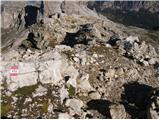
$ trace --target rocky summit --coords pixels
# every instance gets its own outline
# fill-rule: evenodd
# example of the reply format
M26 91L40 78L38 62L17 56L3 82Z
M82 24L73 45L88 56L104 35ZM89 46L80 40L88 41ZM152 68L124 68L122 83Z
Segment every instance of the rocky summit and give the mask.
M129 25L123 24L125 22L113 20L106 13L111 12L107 9L119 10L130 16L129 12L133 12L140 17L142 11L148 15L148 19L158 20L154 15L158 13L157 9L158 1L151 2L131 2L127 1L122 2L76 1L8 1L2 1L1 4L1 61L0 80L1 88L1 118L9 118L20 119L24 118L53 119L133 119L158 119L159 115L159 66L158 37L159 31L156 29L150 29L156 27L155 25L145 22L147 20L142 21L140 26L136 22L133 24L127 19Z

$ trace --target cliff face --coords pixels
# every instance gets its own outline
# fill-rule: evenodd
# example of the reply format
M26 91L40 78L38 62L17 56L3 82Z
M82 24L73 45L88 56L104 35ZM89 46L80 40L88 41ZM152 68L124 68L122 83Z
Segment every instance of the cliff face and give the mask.
M119 8L123 10L124 8L124 10L135 11L139 11L143 10L148 11L154 13L158 12L159 11L158 0L157 2L155 1L150 2L152 1L131 1L127 2L121 1L116 1L118 2L114 2L113 7L114 8Z
M158 21L159 13L159 2L157 1L97 1L93 2L88 2L88 7L95 10L99 13L102 14L113 21L118 22L119 22L128 26L135 26L142 27L144 28L157 30L159 25L159 19Z
M92 8L94 8L98 9L102 11L107 8L113 9L117 9L125 11L134 11L138 12L144 10L142 11L147 11L153 13L157 13L159 10L159 6L158 1L96 1L94 2L89 2L89 6Z
M36 23L38 19L42 19L40 18L43 14L44 17L48 17L50 18L56 15L57 14L59 14L64 15L62 14L70 15L74 14L79 15L86 15L98 17L96 13L91 10L86 6L87 4L87 2L79 1L75 2L67 1L69 2L61 1L53 1L55 2L49 1L38 1L32 2L34 1L24 2L19 2L13 1L15 2L3 2L2 5L1 14L2 12L2 26L0 27L7 29L5 28L13 27L16 21L18 21L20 18L22 22L23 20L22 19L25 19L25 22L24 24L28 24L29 26ZM30 21L32 23L26 23L28 20L28 22ZM26 16L28 17L25 17Z

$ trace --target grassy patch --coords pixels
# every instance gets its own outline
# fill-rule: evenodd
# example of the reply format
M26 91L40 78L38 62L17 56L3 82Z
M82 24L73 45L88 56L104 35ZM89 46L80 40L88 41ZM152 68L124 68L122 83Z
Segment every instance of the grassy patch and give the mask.
M42 105L43 105L42 108L43 113L47 113L48 111L48 106L49 106L48 102L45 101Z
M26 96L32 94L32 91L33 93L38 86L39 85L37 85L33 85L31 86L27 86L17 89L14 93L13 91L13 95L22 96Z
M95 46L89 49L91 50L88 50L92 53L103 54L110 54L111 53L110 48L108 48L104 46Z
M99 61L104 60L105 62L109 61L113 61L114 63L114 60L120 57L120 53L118 49L109 48L104 46L93 46L95 47L91 47L89 50L89 54L93 55L95 53L99 55L103 55L103 58L97 60Z
M67 87L67 90L69 94L69 96L74 96L75 94L75 88L71 85L65 87Z
M4 116L10 111L11 107L9 104L1 104L1 116Z

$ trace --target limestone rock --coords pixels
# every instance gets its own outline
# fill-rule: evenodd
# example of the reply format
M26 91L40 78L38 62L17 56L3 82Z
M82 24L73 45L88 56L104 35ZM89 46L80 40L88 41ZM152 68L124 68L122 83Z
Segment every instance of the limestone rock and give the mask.
M158 56L155 50L151 45L148 45L144 42L146 41L139 42L141 41L137 38L139 37L130 36L128 37L123 41L121 39L121 43L119 48L120 48L122 54L125 54L126 57L134 59L139 62L143 63L146 67L147 66L150 64L152 65L153 64L157 61L158 57Z
M70 76L70 79L66 82L68 83L75 87L76 87L76 80L78 73L76 69L71 65L67 62L67 60L59 56L59 58L56 58L53 60L46 61L41 64L40 63L40 67L39 70L41 71L40 76L40 82L44 84L48 83L59 84L63 82L65 81L62 81L64 76Z
M77 70L72 66L68 66L66 69L65 73L64 71L65 76L70 76L69 81L68 79L67 84L69 84L73 86L75 88L77 88L77 78L79 74L78 70Z
M40 85L39 84L38 89L37 87L35 91L32 95L34 96L32 97L42 96L46 94L47 92L47 88L44 87Z
M71 51L73 49L69 46L63 45L56 45L55 48L60 51Z
M104 75L108 78L112 78L115 77L115 71L116 73L115 69L109 69L107 73Z
M30 98L26 98L24 102L24 104L28 102L32 102L32 98L28 97Z
M74 98L72 99L67 99L66 103L65 104L66 106L70 108L70 115L78 114L79 116L81 113L81 107L83 107L83 102L80 100Z
M7 80L6 80L8 87L8 88L10 91L14 91L18 88L24 87L25 86L29 86L37 84L37 82L41 82L42 84L46 84L51 83L56 85L64 83L64 79L63 81L64 76L70 76L70 79L66 82L69 84L70 84L76 88L77 87L77 83L76 80L79 73L78 72L66 59L66 58L61 55L60 54L59 52L55 51L52 52L48 52L40 56L40 57L44 58L48 58L50 60L45 60L41 59L40 63L39 61L35 63L33 62L35 61L27 62L18 62L20 63L13 62L13 64L7 62L2 64L2 72L2 76L6 77ZM18 72L16 76L10 76L10 67L13 66L17 66L17 70ZM30 58L34 59L33 56ZM31 52L30 54L32 54ZM53 58L52 56L53 54Z
M35 66L35 64L33 63L24 63L20 62L18 65L18 71L17 76L10 76L10 73L8 73L6 77L7 77L7 82L8 88L10 91L14 91L18 88L24 87L25 86L29 86L37 84L38 74L36 71Z
M90 92L89 95L91 99L100 99L101 97L101 95L97 92Z
M67 89L65 89L64 85L60 90L60 94L61 104L62 104L64 99L67 98L69 98L69 95Z
M112 119L126 119L126 113L125 109L123 105L111 105L110 108L110 114Z
M59 113L58 118L59 119L71 119L72 117L67 113Z
M78 83L78 87L79 91L84 92L88 92L93 90L93 87L90 85L89 80L89 74L81 74L80 79L76 82Z
M51 103L49 103L48 109L48 113L52 113L53 111L53 104Z
M41 83L45 84L49 83L58 84L62 79L62 75L61 70L63 67L63 65L65 69L66 63L64 63L60 60L51 60L49 61L43 62L43 64L41 64L40 69L40 71L42 71L39 77Z

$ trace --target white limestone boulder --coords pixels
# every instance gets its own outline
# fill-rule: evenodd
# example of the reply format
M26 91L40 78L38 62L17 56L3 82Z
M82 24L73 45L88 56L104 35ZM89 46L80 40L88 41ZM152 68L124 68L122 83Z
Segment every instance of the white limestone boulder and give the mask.
M38 74L36 71L35 66L35 64L33 63L21 63L23 62L18 63L17 65L14 65L18 67L17 70L17 75L13 76L11 74L11 68L9 68L13 65L12 64L8 65L5 72L6 82L8 86L8 88L10 91L14 91L18 88L21 88L25 86L29 86L37 84Z

